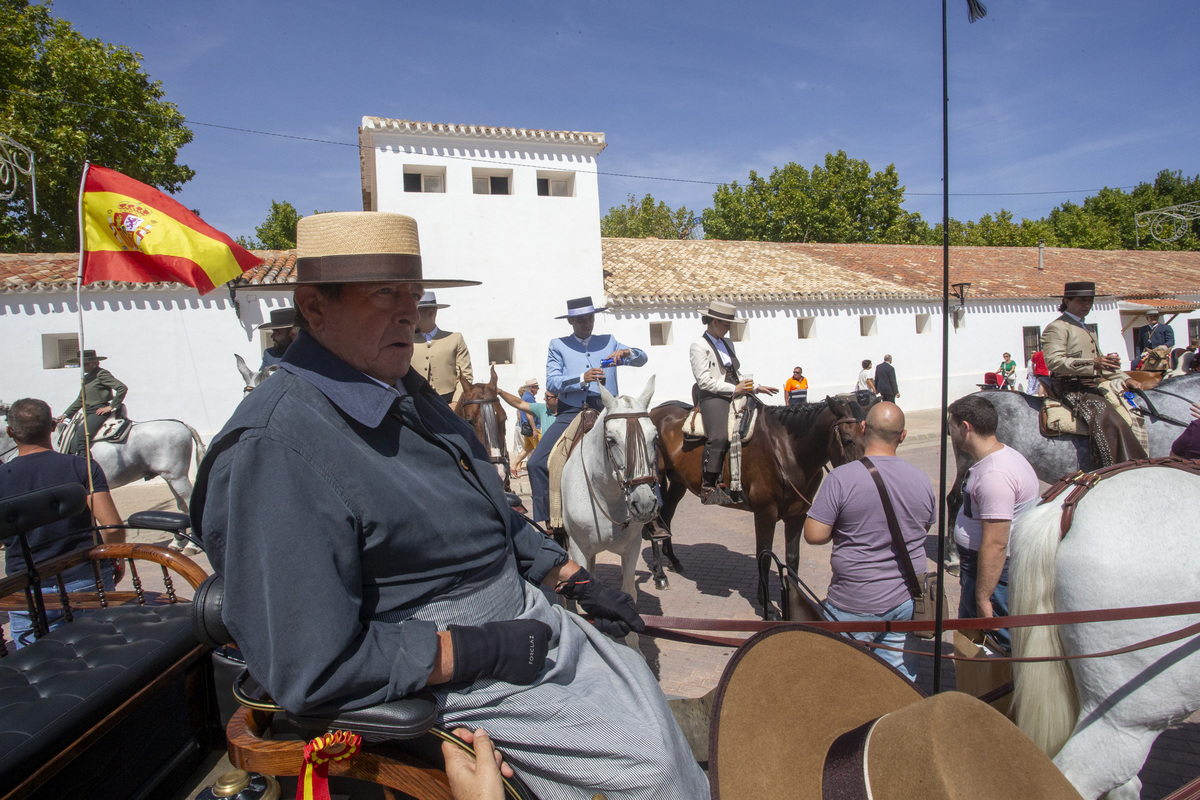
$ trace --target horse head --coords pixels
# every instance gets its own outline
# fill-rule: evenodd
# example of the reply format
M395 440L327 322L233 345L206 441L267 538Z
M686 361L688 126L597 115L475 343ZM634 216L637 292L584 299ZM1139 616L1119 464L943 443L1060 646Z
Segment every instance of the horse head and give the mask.
M655 490L658 480L657 430L647 411L655 388L655 376L651 376L641 394L637 398L626 396L615 397L602 385L601 394L604 410L596 425L603 433L603 449L607 462L605 471L617 481L625 497L630 521L644 524L655 518L659 509L659 499ZM600 472L594 461L589 467L595 474Z
M235 359L237 368L245 383L244 393L248 393L258 386L278 369L278 365L270 365L256 372L250 369L244 360L240 355L235 354Z
M826 397L825 402L826 407L834 416L834 422L830 427L827 451L830 462L834 468L860 458L864 455L862 422L866 420L866 409L856 401L844 402L832 397Z
M480 441L488 452L490 461L497 466L497 471L502 480L507 478L508 456L504 433L507 417L499 396L497 375L493 365L488 383L471 383L460 373L459 380L463 390L456 407L457 414L471 425Z

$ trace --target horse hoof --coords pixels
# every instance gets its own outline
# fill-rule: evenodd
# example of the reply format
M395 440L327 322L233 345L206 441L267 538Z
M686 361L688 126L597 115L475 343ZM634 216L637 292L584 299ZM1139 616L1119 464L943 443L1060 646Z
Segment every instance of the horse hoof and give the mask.
M678 574L683 574L683 567L681 563L677 561L672 561L666 565L666 569L670 571L674 572Z
M656 588L660 590L664 590L669 589L669 580L664 576L660 578L658 577L654 578Z

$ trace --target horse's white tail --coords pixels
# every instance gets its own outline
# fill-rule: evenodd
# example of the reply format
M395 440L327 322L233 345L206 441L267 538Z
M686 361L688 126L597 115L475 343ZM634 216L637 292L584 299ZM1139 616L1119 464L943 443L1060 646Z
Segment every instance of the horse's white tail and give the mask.
M1010 612L1014 615L1049 613L1055 611L1056 565L1060 531L1061 509L1064 496L1031 510L1018 519L1013 528L1010 569ZM1014 663L1016 723L1029 738L1051 757L1058 753L1073 731L1079 711L1078 695L1068 661L1054 661L1035 663ZM1011 629L1015 655L1026 657L1063 656L1063 647L1056 625Z
M200 435L196 430L186 423L180 422L188 429L195 444L195 463L198 470L200 464L207 452L206 446L204 444Z

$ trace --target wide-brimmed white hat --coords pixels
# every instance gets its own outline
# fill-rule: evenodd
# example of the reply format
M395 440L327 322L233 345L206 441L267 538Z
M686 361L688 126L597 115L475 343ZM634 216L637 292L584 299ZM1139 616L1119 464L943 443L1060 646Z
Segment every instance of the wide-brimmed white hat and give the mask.
M737 309L733 304L715 300L710 302L708 309L702 313L702 316L706 316L726 321L733 322L737 320Z
M448 308L449 304L442 304L438 303L434 292L426 291L420 300L418 306L419 309L437 309Z

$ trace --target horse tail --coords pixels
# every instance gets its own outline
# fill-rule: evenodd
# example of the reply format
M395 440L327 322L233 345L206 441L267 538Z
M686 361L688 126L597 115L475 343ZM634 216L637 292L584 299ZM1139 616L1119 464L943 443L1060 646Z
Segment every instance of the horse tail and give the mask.
M1052 613L1055 609L1056 568L1063 497L1029 510L1015 522L1013 527L1010 569L1010 610L1013 615ZM1079 711L1078 694L1068 662L1058 660L1049 662L1014 663L1014 698L1017 726L1040 748L1051 757L1058 753L1073 731ZM1064 650L1057 626L1037 626L1012 629L1014 655L1024 657L1062 657Z
M207 453L207 449L203 442L199 433L191 426L186 423L181 422L188 430L195 444L195 462L198 470L201 462Z

